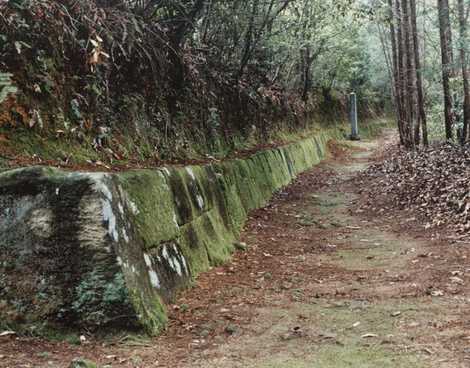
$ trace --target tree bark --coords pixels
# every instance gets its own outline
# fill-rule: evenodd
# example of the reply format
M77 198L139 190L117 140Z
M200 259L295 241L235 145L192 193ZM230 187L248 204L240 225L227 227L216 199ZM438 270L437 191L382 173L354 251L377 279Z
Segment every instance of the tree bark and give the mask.
M467 34L467 21L465 11L464 0L458 0L458 16L459 20L460 42L460 61L462 70L463 86L464 93L463 114L463 139L465 142L468 138L468 133L470 122L470 73L467 58L466 46L468 45Z
M311 88L311 80L310 76L311 72L312 58L310 48L309 46L306 46L300 50L301 54L302 62L302 80L303 84L302 91L302 100L307 102L308 98L308 93Z
M400 136L400 142L402 146L404 143L403 118L402 120L402 94L400 81L401 79L400 75L401 73L399 61L396 30L395 29L396 18L394 12L394 7L393 0L387 0L390 8L390 30L391 40L392 56L393 78L393 84L395 105L397 122L399 132Z
M402 0L402 9L403 15L402 19L403 31L404 53L404 57L406 61L405 85L406 97L405 105L406 115L407 133L410 135L407 137L409 149L415 145L415 102L415 83L414 62L412 42L411 31L411 27L409 5L409 0Z
M245 35L244 45L238 73L237 79L240 79L243 74L244 70L248 63L251 57L252 50L252 46L255 29L256 16L258 16L259 0L254 0L251 13L249 19L248 28Z
M450 25L449 6L448 0L437 0L439 20L440 36L442 67L442 79L444 98L445 127L446 133L446 139L451 140L453 137L453 129L454 123L452 95L450 88L450 78L453 66L452 39L452 34Z
M402 109L401 110L400 116L402 123L404 142L404 146L411 149L412 143L412 131L410 128L407 104L410 98L408 93L407 82L407 75L405 61L406 61L404 31L404 20L402 14L402 5L400 0L396 0L395 7L396 5L397 29L397 41L399 72L399 78L401 102Z
M422 75L420 51L418 39L417 17L416 10L416 0L410 0L411 21L413 40L414 54L416 74L417 101L418 109L418 120L421 126L422 130L423 143L426 147L429 143L428 140L427 123L427 119L425 107L425 101L424 96ZM417 143L419 143L419 134L417 138Z

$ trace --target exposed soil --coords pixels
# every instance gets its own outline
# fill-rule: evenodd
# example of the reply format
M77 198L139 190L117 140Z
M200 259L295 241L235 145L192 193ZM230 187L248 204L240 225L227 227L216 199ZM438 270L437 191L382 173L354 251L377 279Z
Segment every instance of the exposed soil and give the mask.
M166 333L155 340L133 335L101 339L83 333L87 340L80 345L14 336L0 337L0 367L67 367L73 358L84 357L109 367L260 367L317 367L407 367L430 367L449 368L470 367L470 243L456 241L442 229L428 233L409 211L384 211L364 212L359 206L366 200L356 178L359 172L384 156L387 146L395 144L393 134L387 134L383 139L333 147L333 157L301 176L290 186L276 195L268 206L251 214L241 239L248 244L248 251L236 253L231 263L201 275L192 289L185 292L171 308L171 322Z

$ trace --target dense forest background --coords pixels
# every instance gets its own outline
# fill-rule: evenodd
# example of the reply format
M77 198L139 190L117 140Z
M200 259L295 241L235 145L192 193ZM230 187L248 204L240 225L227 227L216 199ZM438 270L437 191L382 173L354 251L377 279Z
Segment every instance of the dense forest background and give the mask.
M469 53L470 44L468 33L468 27L470 4L469 0L439 0L435 2L423 0L388 0L383 13L381 33L385 51L390 50L386 56L390 77L401 143L408 148L417 148L421 143L427 146L430 140L429 135L428 120L431 124L431 139L438 137L451 141L456 140L463 144L468 141L470 118Z
M64 161L160 160L208 155L223 156L234 150L253 147L314 129L321 123L345 120L347 108L347 94L357 92L363 120L377 113L389 112L395 107L402 143L410 147L445 135L449 138L468 136L464 123L465 77L468 73L468 37L466 27L470 5L468 0L443 1L419 0L165 0L5 0L0 2L0 84L4 86L0 101L0 138L3 158L11 158L17 154L47 158L55 155Z
M384 57L374 24L361 21L372 13L370 6L349 1L277 0L223 1L217 0L147 1L61 0L13 0L0 2L0 72L10 73L11 87L17 92L3 97L0 118L4 147L14 140L16 149L20 146L29 154L46 155L63 150L63 160L87 158L90 154L84 147L94 146L96 151L105 152L110 159L191 157L202 153L223 154L231 150L270 142L281 134L295 134L312 128L312 122L343 120L346 109L346 94L354 90L359 94L362 114L383 110L390 96ZM57 136L43 145L44 136Z

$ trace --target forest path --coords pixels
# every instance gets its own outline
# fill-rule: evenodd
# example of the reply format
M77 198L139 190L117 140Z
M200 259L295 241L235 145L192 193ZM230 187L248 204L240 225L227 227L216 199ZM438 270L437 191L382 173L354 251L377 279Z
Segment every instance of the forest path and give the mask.
M388 145L394 144L394 136L389 132L381 140L332 145L333 157L299 177L294 183L276 196L267 207L252 213L242 236L249 248L235 254L232 262L201 275L192 289L185 292L171 309L169 331L153 341L137 336L123 336L104 341L89 337L87 343L77 346L62 342L56 343L24 338L7 343L0 342L0 367L66 367L72 358L80 356L95 360L102 367L261 368L426 367L453 368L470 367L470 282L469 249L450 244L443 240L431 240L423 230L407 226L408 212L394 218L369 216L357 208L362 196L354 178L382 155Z
M467 257L449 243L428 240L419 229L403 229L408 213L401 219L371 218L357 209L360 202L360 191L354 178L384 153L383 149L394 143L394 136L389 132L382 140L351 143L353 154L346 158L341 154L303 175L265 208L253 214L242 238L251 247L246 255L238 255L233 263L215 272L223 281L212 282L204 276L202 285L212 285L210 294L220 310L213 309L216 318L207 320L199 329L200 337L195 339L195 347L184 367L322 368L362 367L470 367L470 352L469 293L452 284L456 279L458 285L469 272ZM224 323L227 337L217 339L217 323ZM205 336L215 336L215 346L208 347Z

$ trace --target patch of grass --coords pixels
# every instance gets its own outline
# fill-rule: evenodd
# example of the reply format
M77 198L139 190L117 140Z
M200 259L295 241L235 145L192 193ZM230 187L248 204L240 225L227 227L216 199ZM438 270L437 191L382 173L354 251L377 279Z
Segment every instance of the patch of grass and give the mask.
M312 211L316 212L323 216L327 215L332 212L337 210L337 207L344 205L347 199L346 195L341 193L323 193L319 194L311 194Z
M378 137L382 133L384 129L388 128L392 128L396 127L396 123L393 117L383 117L377 119L365 121L366 122L359 123L359 135L364 139L372 139Z
M390 255L396 252L396 248L392 245L380 245L382 246L368 247L367 248L361 247L338 251L335 257L335 262L345 268L351 270L364 270L387 266L390 260Z
M84 137L84 141L81 143L74 139L64 138L57 138L50 135L47 139L33 130L21 129L16 130L8 144L9 148L16 154L31 157L35 155L44 160L61 160L69 157L73 162L80 163L89 160L100 160L99 153L92 148L92 139L89 137ZM0 134L3 132L8 133L4 128L0 128Z
M407 262L408 257L404 256L397 257L397 253L399 253L405 249L412 247L412 244L403 242L393 236L387 236L387 234L377 233L368 228L365 228L354 233L355 239L347 241L352 244L350 248L346 249L340 249L335 255L334 262L343 267L350 270L365 270L388 266L401 267ZM391 263L391 258L394 261Z
M407 345L411 344L408 334L397 329L397 318L390 317L392 313L398 310L404 313L402 317L412 320L419 318L430 318L433 308L427 309L417 304L396 301L370 304L358 301L349 301L338 306L329 304L323 300L320 304L308 305L302 305L296 312L308 317L314 327L311 332L329 331L336 338L332 340L321 340L304 348L302 356L298 358L292 358L292 356L301 355L300 350L294 354L276 355L259 365L254 363L253 367L266 368L287 368L291 367L300 368L304 367L325 368L359 367L363 368L390 367L424 367L425 365L417 354L405 353L396 348L405 340ZM393 336L396 341L390 344L384 344L388 336ZM370 339L362 338L366 334L376 334L377 338ZM296 343L298 349L300 344ZM359 322L360 324L352 327Z
M429 362L419 353L421 345L415 341L425 333L429 321L442 318L442 311L447 307L440 301L431 301L425 298L413 300L390 299L382 301L369 302L362 300L346 300L334 302L324 299L315 299L313 304L299 303L291 304L287 309L281 308L264 309L261 315L262 320L278 322L266 326L266 333L256 338L265 351L254 359L248 359L243 362L245 367L258 368L344 368L349 367L372 368L380 367L385 368L399 367L414 368L429 367ZM298 324L297 315L303 315L301 329L307 332L307 336L284 341L278 337ZM391 316L397 311L402 313L398 316ZM409 328L412 323L418 327ZM363 336L373 334L368 338ZM405 345L407 350L402 350ZM250 341L250 345L256 342Z
M384 348L378 347L372 347L359 349L355 346L331 346L320 349L317 353L298 359L286 359L282 357L272 359L274 360L255 367L264 368L344 368L348 367L373 368L381 367L382 368L417 368L426 366L417 357L410 354L392 354Z

